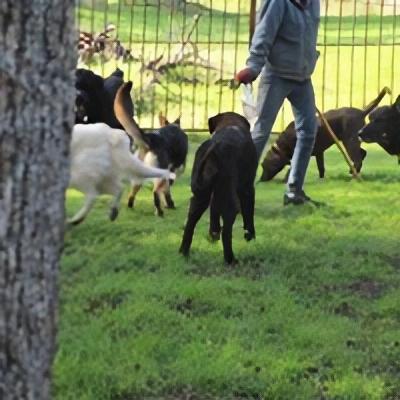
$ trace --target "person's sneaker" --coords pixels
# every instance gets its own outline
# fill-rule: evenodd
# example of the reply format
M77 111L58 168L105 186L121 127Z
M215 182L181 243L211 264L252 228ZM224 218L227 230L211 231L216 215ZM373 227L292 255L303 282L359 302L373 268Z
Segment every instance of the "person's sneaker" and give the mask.
M284 201L283 199L284 206L291 204L296 205L301 205L312 201L310 197L306 195L304 191L302 189L301 191L295 190L288 190L284 195Z

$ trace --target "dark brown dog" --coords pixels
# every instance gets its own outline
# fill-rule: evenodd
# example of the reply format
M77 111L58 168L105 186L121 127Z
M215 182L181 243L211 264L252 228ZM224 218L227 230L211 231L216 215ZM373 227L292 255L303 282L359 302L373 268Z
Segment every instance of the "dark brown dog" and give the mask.
M366 151L361 148L358 133L365 123L365 118L371 111L375 109L386 93L388 93L388 89L384 88L375 100L370 103L364 110L348 107L328 111L324 114L333 130L348 152L358 172L361 170L362 162L366 155ZM279 173L286 165L290 165L297 139L294 122L291 122L268 152L262 164L263 170L261 181L269 181ZM324 127L319 120L319 125L312 155L315 156L320 178L323 178L325 174L324 157L324 151L328 149L334 143L325 126Z
M180 252L188 257L195 227L205 210L210 206L210 236L214 239L219 239L221 231L220 219L223 219L222 236L225 262L229 264L235 262L232 246L232 229L237 213L241 210L244 224L245 238L248 241L255 238L254 218L254 204L255 198L254 183L257 167L257 160L256 151L251 138L249 122L243 117L233 112L228 112L209 118L209 130L212 135L211 139L203 143L196 152L192 175L191 187L193 195L190 201L190 207L181 245Z
M400 165L400 96L398 96L395 102L390 106L381 107L375 110L370 116L370 122L365 126L362 129L359 133L359 137L364 141L368 143L377 143L389 154L398 156L398 161Z

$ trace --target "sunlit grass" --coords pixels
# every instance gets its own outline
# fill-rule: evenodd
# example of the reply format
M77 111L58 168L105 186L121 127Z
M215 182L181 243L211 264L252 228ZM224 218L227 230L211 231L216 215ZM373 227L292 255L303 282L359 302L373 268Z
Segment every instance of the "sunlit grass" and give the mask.
M399 341L400 319L398 300L400 294L399 209L399 168L396 160L374 146L367 146L368 155L363 167L363 179L360 183L350 179L347 167L335 147L326 154L326 180L318 180L316 165L312 159L305 189L313 198L326 203L327 207L282 207L283 186L279 176L274 182L256 184L256 221L257 239L250 243L244 242L240 218L235 222L233 246L240 263L234 270L223 264L221 244L210 244L207 239L207 214L200 222L196 231L190 259L186 261L177 253L190 195L189 180L194 151L206 135L196 134L190 138L191 149L187 171L172 189L178 210L168 211L163 219L154 217L150 187L138 193L136 210L126 208L126 193L118 220L113 223L108 221L108 197L101 198L83 224L67 232L62 267L59 348L54 370L54 397L58 400L199 399L315 399L395 399L399 397L400 351ZM74 192L67 192L67 211L70 216L80 207L83 199Z

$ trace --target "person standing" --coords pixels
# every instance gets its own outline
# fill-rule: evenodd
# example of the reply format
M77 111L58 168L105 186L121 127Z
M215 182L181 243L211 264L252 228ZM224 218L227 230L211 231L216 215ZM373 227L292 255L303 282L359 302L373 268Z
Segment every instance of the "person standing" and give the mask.
M250 49L250 54L247 61L247 67L238 72L235 77L238 82L246 84L252 82L261 74L257 101L258 117L253 130L252 135L259 159L269 138L271 130L285 98L291 103L295 121L297 141L292 160L290 173L284 198L284 205L291 204L303 204L310 200L303 190L304 180L314 144L317 130L316 110L314 92L311 79L318 57L316 46L320 15L320 0L264 0L260 8L258 20Z

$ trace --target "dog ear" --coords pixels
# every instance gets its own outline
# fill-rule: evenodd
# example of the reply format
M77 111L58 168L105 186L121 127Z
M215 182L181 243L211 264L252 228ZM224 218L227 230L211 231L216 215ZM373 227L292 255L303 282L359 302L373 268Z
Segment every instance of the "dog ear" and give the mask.
M399 95L396 100L394 104L393 105L398 113L400 113L400 95Z
M172 123L180 127L181 125L181 115Z
M169 122L165 116L160 112L159 115L159 123L161 127L165 127L165 126L169 125Z
M208 125L210 134L213 134L215 131L220 121L220 114L218 114L208 119Z

